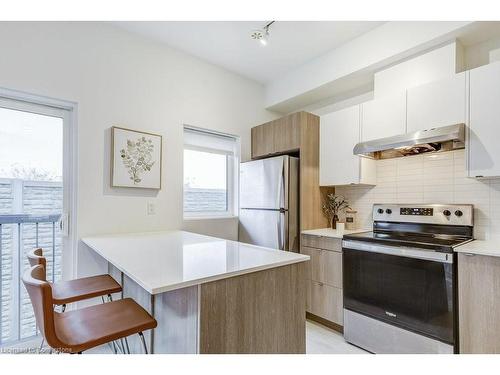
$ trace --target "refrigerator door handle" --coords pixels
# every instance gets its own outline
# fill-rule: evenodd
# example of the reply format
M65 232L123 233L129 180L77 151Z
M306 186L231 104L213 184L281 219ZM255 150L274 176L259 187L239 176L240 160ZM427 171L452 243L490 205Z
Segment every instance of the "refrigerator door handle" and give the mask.
M283 157L283 162L282 166L280 184L279 188L278 207L282 207L286 209L288 209L288 184L289 162L289 158L290 157L287 156Z
M279 218L277 222L277 228L278 242L278 246L279 250L284 250L283 246L283 242L282 223L282 218L283 214L280 210L279 214Z

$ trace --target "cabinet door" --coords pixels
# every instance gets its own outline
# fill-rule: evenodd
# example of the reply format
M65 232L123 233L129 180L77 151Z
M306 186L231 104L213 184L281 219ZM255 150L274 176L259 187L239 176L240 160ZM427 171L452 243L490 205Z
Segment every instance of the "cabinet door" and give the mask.
M274 152L280 153L299 150L300 146L300 113L296 113L291 115L281 118L272 122L273 130Z
M321 281L331 286L338 288L342 288L342 253L338 252L330 251L326 250L322 250L321 255L322 270L323 278Z
M375 139L389 137L406 133L406 92L398 92L398 93L385 96L376 99L362 104L362 116L361 127L362 141L367 141Z
M324 276L323 271L324 267L322 266L321 255L322 250L320 249L311 248L306 246L302 246L301 251L302 254L309 255L311 259L307 262L306 269L306 279L310 280L314 280L319 282L323 281Z
M320 122L320 185L325 186L355 184L359 183L360 177L360 165L359 156L353 155L353 149L360 139L360 121L359 106L354 106L322 116Z
M307 288L306 309L311 313L335 323L342 325L343 323L343 300L342 289L336 288L323 283L310 280L308 283Z
M464 72L455 75L448 79L435 82L409 89L407 93L407 132L412 132L420 130L425 130L437 127L451 125L461 123L466 123L466 73Z
M471 70L470 73L470 94L469 123L470 128L469 141L469 177L500 176L500 148L498 144L498 140L500 136L500 128L499 124L500 114L500 62L497 62Z
M500 258L487 256L459 254L458 259L459 325L460 353L500 353Z
M251 128L251 148L252 158L257 158L269 155L274 152L274 132L272 123L268 123Z

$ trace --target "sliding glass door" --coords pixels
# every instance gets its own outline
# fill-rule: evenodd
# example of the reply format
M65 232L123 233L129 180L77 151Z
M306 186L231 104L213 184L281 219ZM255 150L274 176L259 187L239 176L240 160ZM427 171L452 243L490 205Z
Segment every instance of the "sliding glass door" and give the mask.
M65 262L65 257L71 251L70 242L66 240L68 233L67 219L69 208L68 180L67 176L69 148L68 135L70 116L70 110L4 98L0 98L0 277L0 345L9 345L35 336L38 330L29 297L21 281L22 274L29 267L25 253L34 248L42 248L47 261L47 277L49 281L58 281L68 272L71 262Z

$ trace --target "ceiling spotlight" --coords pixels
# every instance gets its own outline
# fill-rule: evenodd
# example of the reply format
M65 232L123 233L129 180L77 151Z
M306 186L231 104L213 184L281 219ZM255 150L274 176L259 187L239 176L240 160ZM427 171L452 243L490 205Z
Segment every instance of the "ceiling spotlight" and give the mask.
M267 45L269 36L269 27L276 21L272 21L267 24L261 29L252 30L251 35L250 33L251 38L255 40L260 42L263 46Z

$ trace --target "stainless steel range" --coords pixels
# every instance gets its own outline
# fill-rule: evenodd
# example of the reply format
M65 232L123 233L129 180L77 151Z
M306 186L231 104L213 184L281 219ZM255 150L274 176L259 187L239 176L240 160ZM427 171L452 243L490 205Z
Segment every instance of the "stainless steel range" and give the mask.
M347 341L374 353L453 353L458 351L456 287L456 257L453 248L473 239L473 205L450 205L430 204L410 205L376 204L373 208L373 231L344 236L343 245L344 336Z

